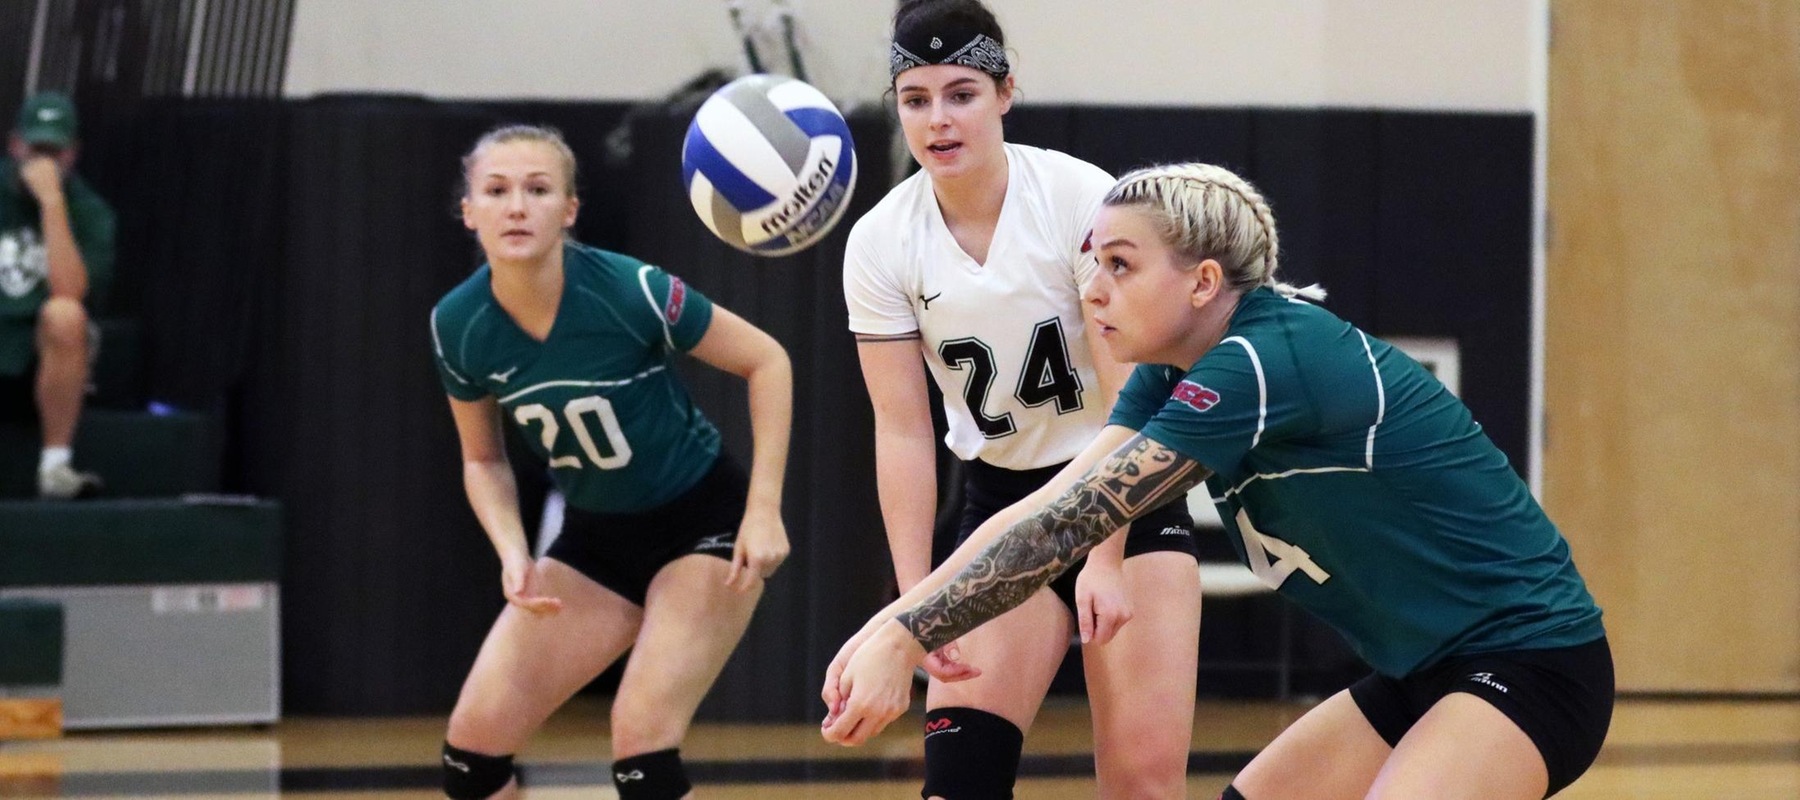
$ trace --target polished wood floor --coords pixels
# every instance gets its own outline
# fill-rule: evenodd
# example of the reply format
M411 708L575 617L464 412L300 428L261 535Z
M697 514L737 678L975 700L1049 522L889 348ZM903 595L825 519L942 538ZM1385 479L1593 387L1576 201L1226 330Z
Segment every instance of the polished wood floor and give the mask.
M276 796L385 800L438 797L435 760L444 722L438 718L366 719L295 718L267 728L73 733L59 740L0 743L0 797L160 797L251 798ZM1800 700L1747 701L1622 701L1600 763L1560 797L1570 800L1800 800ZM916 799L919 747L915 725L902 721L869 746L850 750L824 744L811 725L698 724L684 748L703 799L853 797L859 800ZM520 757L533 799L614 797L606 773L605 700L580 698L554 719ZM1303 703L1207 701L1198 712L1188 793L1198 800L1211 799L1252 752L1308 707ZM1024 799L1093 797L1087 711L1079 701L1051 701L1028 742L1017 796Z

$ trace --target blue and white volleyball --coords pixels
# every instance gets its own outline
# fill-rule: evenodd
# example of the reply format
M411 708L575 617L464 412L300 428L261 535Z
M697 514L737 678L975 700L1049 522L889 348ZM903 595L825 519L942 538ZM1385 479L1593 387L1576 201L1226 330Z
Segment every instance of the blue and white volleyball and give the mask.
M801 251L825 237L843 216L855 184L857 167L852 137L840 112L823 94L805 82L781 76L758 74L742 77L720 88L700 107L688 129L683 148L683 179L692 205L707 228L729 245L756 255L779 256Z

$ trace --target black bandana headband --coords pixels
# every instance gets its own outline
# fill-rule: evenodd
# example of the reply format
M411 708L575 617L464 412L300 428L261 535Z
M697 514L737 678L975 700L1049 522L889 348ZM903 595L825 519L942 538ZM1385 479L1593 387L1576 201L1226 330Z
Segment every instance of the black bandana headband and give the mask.
M949 31L937 34L923 33L897 34L890 47L890 79L896 78L903 71L916 67L943 64L954 64L974 68L998 79L1003 79L1010 73L1010 67L1003 47L992 38L979 32Z

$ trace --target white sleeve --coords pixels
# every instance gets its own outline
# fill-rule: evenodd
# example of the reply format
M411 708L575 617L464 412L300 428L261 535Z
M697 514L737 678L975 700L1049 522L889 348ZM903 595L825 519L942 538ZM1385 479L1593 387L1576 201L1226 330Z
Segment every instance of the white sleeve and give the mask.
M1106 195L1111 189L1115 181L1106 171L1085 162L1078 162L1084 169L1073 175L1068 183L1068 207L1073 215L1066 227L1068 250L1072 259L1072 269L1077 289L1085 292L1096 273L1097 264L1089 239L1095 217Z
M852 230L847 243L843 275L844 293L848 311L848 327L854 334L891 335L911 333L919 330L919 325L907 291L897 275L891 258L882 258L871 231L860 221Z

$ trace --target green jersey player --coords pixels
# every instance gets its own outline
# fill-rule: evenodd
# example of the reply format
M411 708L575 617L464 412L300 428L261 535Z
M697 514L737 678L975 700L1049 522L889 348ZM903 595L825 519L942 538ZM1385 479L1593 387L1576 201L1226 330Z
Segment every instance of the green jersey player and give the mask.
M1376 672L1308 712L1252 761L1221 797L1239 799L1356 797L1539 798L1563 789L1593 762L1609 726L1614 690L1611 658L1599 614L1561 536L1462 404L1405 355L1306 301L1324 297L1316 287L1294 288L1275 280L1277 241L1272 214L1252 185L1216 166L1189 164L1142 169L1123 178L1106 197L1092 236L1101 269L1086 298L1115 359L1139 363L1105 430L1060 479L1021 503L1011 529L986 525L946 566L875 619L844 647L826 679L827 738L854 743L887 723L911 662L1016 604L1115 528L1204 480L1243 559L1263 581L1338 629Z
M500 556L507 606L491 629L451 715L443 756L446 794L458 799L517 795L511 757L549 714L625 652L632 651L612 709L611 743L618 794L627 800L673 800L690 792L678 749L697 706L742 636L766 579L786 557L789 547L779 510L791 415L791 370L785 351L772 338L659 268L567 240L577 212L574 157L557 131L512 125L484 135L464 160L463 220L474 231L489 262L442 299L430 317L433 350L460 436L468 500ZM683 353L747 380L755 453L748 475L721 450L718 432L692 403L676 377L674 360ZM542 560L532 560L520 521L516 489L502 446L503 424L514 424L548 465L567 501L563 530Z

